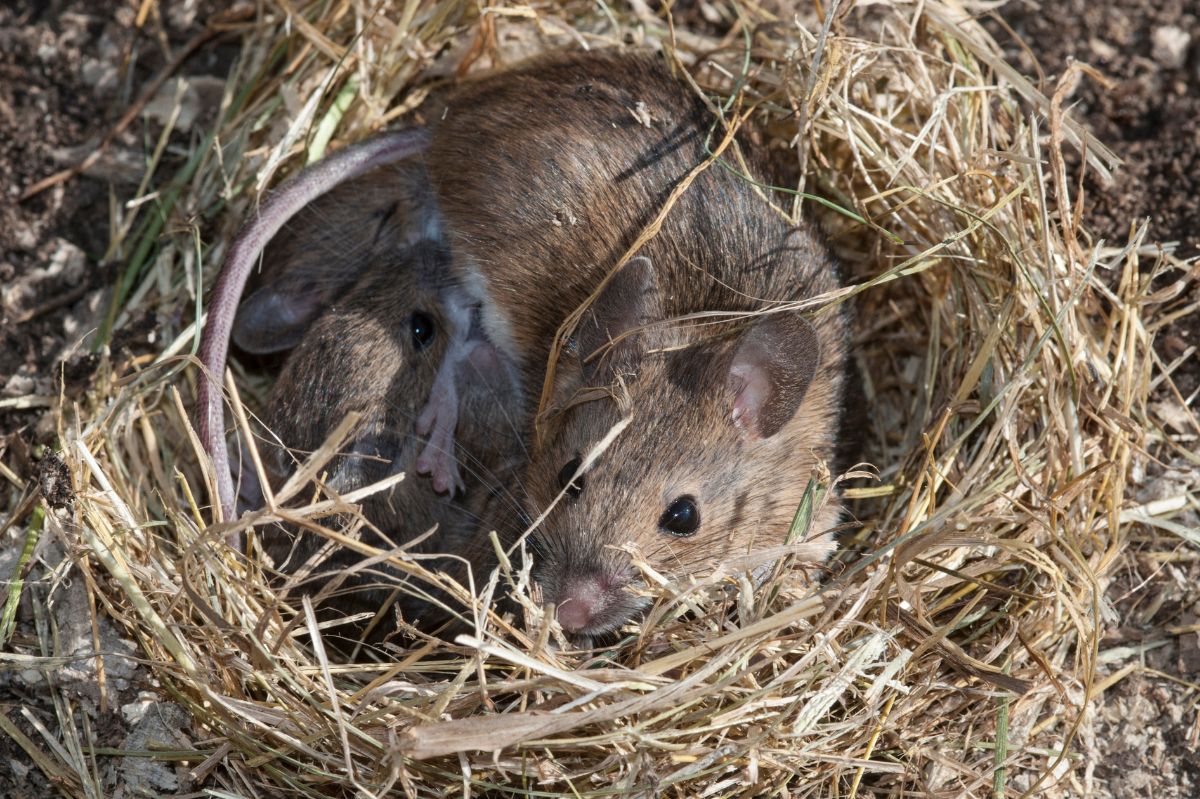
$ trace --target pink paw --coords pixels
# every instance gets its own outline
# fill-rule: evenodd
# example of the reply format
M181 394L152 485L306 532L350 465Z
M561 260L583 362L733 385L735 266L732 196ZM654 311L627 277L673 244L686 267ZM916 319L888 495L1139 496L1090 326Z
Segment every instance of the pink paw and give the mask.
M427 436L428 440L417 460L416 466L418 474L427 474L431 476L434 489L439 493L465 490L465 486L459 473L455 450L454 432L457 422L457 402L447 403L444 398L432 396L429 403L417 420L416 431L418 435Z

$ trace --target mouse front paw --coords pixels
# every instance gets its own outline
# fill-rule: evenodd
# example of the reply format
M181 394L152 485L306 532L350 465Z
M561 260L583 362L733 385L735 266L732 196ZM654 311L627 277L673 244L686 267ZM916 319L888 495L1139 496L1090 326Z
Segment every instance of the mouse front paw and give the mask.
M459 472L455 451L454 433L457 423L457 398L447 402L445 397L431 397L430 401L417 420L416 434L427 437L427 441L416 463L417 473L431 475L434 490L440 493L462 491L466 488Z
M417 470L419 474L430 475L434 489L438 493L451 493L464 491L465 487L458 469L458 465L453 455L442 450L440 445L431 441L426 446L419 457L417 463ZM446 445L453 453L453 441L451 440Z

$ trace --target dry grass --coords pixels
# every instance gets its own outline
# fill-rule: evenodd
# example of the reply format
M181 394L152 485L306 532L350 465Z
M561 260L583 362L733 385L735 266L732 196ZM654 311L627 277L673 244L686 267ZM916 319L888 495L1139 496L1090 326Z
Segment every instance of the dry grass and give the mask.
M670 20L639 2L477 6L459 2L277 2L245 24L242 57L230 80L222 122L160 198L165 229L136 204L117 222L127 270L113 322L147 306L190 313L257 192L337 144L354 141L412 112L437 80L552 48L636 44L673 48L703 87L740 98L772 147L795 155L799 189L849 213L797 198L784 211L818 215L857 284L857 347L868 399L867 454L880 479L854 481L848 505L859 522L830 578L815 590L788 569L757 590L733 568L700 587L664 586L652 620L616 654L594 658L553 649L533 607L527 638L481 612L476 635L453 646L429 642L367 666L335 666L297 635L316 623L308 609L282 607L258 567L220 549L189 418L195 380L196 326L165 330L162 355L106 373L84 405L54 409L77 499L73 510L50 512L28 535L61 535L97 606L137 639L158 681L196 720L196 774L225 791L259 796L403 795L646 796L1059 795L1085 792L1092 777L1075 744L1096 694L1099 629L1112 616L1103 589L1131 525L1148 521L1170 531L1172 504L1131 508L1126 485L1155 452L1180 446L1146 410L1153 384L1166 386L1148 343L1167 290L1151 293L1150 276L1174 265L1136 232L1114 249L1089 239L1063 165L1063 151L1084 152L1092 169L1109 170L1115 158L1064 115L1071 75L1058 96L1045 97L1005 65L995 44L956 0L831 6L829 19L771 11L775 4L715 2ZM237 373L249 406L261 403L262 379ZM709 13L737 23L722 37L702 18ZM89 768L63 749L59 769ZM288 510L317 520L328 505Z

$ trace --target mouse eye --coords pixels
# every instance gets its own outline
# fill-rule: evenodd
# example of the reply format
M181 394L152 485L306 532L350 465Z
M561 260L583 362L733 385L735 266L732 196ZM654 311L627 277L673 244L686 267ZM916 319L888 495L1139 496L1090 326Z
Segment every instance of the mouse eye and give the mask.
M416 310L412 315L410 321L413 344L416 350L420 351L428 347L435 337L436 331L433 320L426 314Z
M671 503L658 521L659 529L671 535L678 537L687 537L693 535L699 527L700 521L700 515L693 496L684 496L678 498Z
M573 499L579 497L582 491L584 482L582 474L576 477L576 473L581 466L582 460L578 455L563 467L558 476L560 488L566 489L566 493Z

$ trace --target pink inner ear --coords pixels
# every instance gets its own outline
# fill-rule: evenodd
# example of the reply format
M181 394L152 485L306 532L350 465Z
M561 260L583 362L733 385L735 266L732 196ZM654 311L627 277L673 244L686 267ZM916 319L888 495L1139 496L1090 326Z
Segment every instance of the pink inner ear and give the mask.
M738 429L750 440L775 436L794 416L803 399L820 361L820 347L815 331L809 323L797 314L774 314L754 323L742 336L729 366L728 383L734 394L732 418Z
M769 397L770 386L768 377L763 369L742 361L731 366L729 373L729 387L735 394L731 416L733 423L747 438L754 440L761 437L759 421L762 409Z

